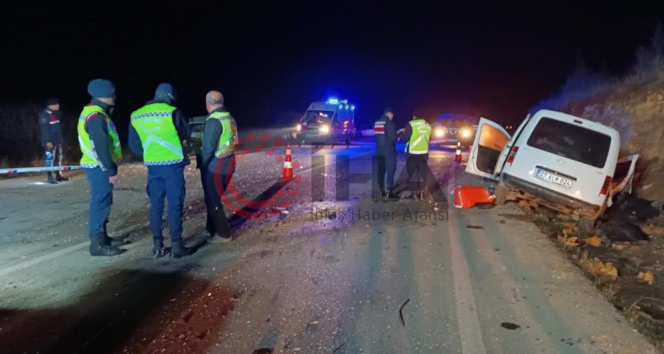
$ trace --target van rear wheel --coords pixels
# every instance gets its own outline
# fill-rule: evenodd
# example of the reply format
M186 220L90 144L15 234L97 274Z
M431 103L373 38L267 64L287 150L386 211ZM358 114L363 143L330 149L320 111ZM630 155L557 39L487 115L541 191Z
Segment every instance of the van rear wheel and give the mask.
M494 192L495 199L494 200L494 204L497 205L501 205L506 204L508 191L506 186L501 182L499 182L496 186Z
M582 234L586 234L590 233L594 230L596 222L597 219L593 218L591 218L579 217L578 221L577 222L577 227L580 233Z

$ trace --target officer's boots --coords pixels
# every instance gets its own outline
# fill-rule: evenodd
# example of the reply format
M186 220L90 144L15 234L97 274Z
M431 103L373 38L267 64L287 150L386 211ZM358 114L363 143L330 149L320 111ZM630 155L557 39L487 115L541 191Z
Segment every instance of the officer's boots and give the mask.
M382 201L386 199L387 194L384 189L380 188L378 191L379 194L378 195L374 193L373 193L372 197L373 201L377 202L378 201Z
M156 258L159 258L164 256L168 253L168 249L164 247L163 242L163 240L155 240L157 239L153 240L154 244L154 246L152 250L152 256Z
M393 192L393 190L390 190L387 194L387 200L394 201L394 200L398 200L400 197Z
M64 177L61 173L57 173L56 176L56 180L59 182L63 182L71 180L67 177Z
M47 183L52 184L56 184L59 182L53 176L51 172L47 172Z
M172 241L171 246L171 257L177 259L193 254L193 249L185 247L182 240L178 240L180 241Z
M92 256L112 256L117 255L121 253L121 251L118 247L110 245L110 243L107 244L104 236L101 235L90 241L91 243L89 251Z

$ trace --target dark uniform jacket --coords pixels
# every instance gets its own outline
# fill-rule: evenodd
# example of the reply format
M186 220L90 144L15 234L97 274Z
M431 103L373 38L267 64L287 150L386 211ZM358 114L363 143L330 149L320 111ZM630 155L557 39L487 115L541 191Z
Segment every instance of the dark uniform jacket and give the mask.
M374 131L376 139L377 145L377 155L387 155L396 154L396 150L395 146L397 138L397 134L395 126L393 122L386 116L384 115L374 123Z

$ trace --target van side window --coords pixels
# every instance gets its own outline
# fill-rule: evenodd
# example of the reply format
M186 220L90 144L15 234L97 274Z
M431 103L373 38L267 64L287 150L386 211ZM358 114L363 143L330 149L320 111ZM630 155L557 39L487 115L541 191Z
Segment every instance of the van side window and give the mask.
M608 156L611 142L611 137L607 135L576 125L549 118L541 118L537 125L528 139L527 144L532 147L589 165L599 168L604 168Z

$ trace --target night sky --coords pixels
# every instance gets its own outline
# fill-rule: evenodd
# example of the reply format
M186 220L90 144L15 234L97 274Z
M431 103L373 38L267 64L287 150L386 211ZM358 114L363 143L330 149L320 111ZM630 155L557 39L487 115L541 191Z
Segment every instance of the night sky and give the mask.
M447 111L477 114L506 123L521 121L528 107L554 92L563 83L579 55L595 68L606 67L614 76L628 72L637 47L648 43L656 24L664 14L664 3L656 6L633 2L617 5L602 1L564 4L559 1L516 3L428 3L288 1L253 2L249 1L171 2L135 1L143 8L120 6L111 1L82 2L83 6L52 2L46 4L25 1L20 10L3 3L0 18L0 102L40 100L52 95L63 97L63 106L76 113L87 100L86 85L91 78L110 78L118 87L117 125L126 125L129 113L151 98L156 84L166 81L174 84L179 94L179 105L192 116L204 114L204 94L212 88L225 93L227 106L241 127L263 125L279 119L285 121L303 112L310 101L332 96L351 99L357 106L357 120L376 120L384 106L392 106L403 123L414 108L423 108L434 116Z

